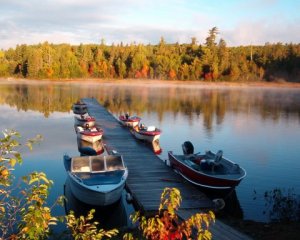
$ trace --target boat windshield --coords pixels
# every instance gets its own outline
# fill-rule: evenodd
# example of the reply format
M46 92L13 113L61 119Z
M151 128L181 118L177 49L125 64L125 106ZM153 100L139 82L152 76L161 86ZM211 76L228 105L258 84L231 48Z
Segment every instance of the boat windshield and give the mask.
M90 172L90 159L85 157L76 157L78 158L73 158L72 160L72 164L71 166L72 172Z
M74 173L101 172L110 171L123 170L125 169L124 164L122 158L122 156L112 155L108 155L110 156L90 156L76 157L72 158L71 171Z
M91 160L91 165L92 171L105 171L105 165L104 158L95 158Z
M124 169L123 160L122 162L122 157L120 156L108 156L104 157L106 158L106 165L107 171L121 170Z

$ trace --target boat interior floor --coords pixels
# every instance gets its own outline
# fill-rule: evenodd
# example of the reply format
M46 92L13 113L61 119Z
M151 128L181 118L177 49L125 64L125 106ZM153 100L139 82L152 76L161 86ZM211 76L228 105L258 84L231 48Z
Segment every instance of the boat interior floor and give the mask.
M196 155L192 156L178 155L175 157L184 163L184 164L189 166L195 170L200 171L206 174L215 175L229 175L235 174L239 175L240 173L240 167L236 164L234 164L224 159L222 159L219 163L215 164L213 159L208 159L203 155L198 156ZM204 160L206 161L201 161Z

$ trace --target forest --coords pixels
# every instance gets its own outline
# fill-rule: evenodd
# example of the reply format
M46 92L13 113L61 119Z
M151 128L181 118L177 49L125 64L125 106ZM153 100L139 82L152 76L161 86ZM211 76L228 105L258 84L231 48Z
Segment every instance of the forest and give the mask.
M177 43L166 43L162 36L157 45L132 43L126 45L122 43L118 44L106 45L103 38L100 44L81 44L76 46L68 44L53 44L46 42L35 45L17 45L15 49L0 50L0 77L7 77L37 79L71 79L75 78L90 79L147 79L174 80L217 81L247 82L256 81L281 82L300 82L300 44L267 43L262 46L253 45L248 46L228 47L224 38L217 41L219 30L214 26L209 32L204 44L199 44L196 38L192 37L190 43L181 44Z

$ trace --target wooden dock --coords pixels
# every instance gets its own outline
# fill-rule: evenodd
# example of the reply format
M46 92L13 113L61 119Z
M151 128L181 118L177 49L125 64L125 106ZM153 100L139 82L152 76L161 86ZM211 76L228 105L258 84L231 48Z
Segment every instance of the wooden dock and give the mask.
M82 100L87 104L89 114L96 118L96 123L104 129L103 142L110 148L114 149L123 155L126 164L128 168L129 173L126 185L127 190L132 194L135 206L141 211L147 214L156 213L159 207L161 194L166 187L179 189L182 197L182 202L180 207L179 216L184 219L204 209L212 209L213 205L212 201L196 187L186 181L163 162L159 157L155 155L152 149L144 143L135 139L128 129L121 126L113 115L106 110L103 106L99 104L97 100L92 98L86 98ZM213 239L219 239L223 240L230 239L234 240L241 239L251 239L226 225L216 221L216 223L210 228L213 234Z

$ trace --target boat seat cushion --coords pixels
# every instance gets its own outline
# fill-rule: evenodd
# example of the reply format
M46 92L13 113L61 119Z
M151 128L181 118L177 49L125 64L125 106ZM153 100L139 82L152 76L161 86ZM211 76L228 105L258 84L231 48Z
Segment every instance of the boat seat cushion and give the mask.
M221 150L219 150L216 155L214 161L214 163L218 164L218 162L219 164L221 160L223 155L223 151Z

